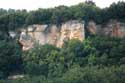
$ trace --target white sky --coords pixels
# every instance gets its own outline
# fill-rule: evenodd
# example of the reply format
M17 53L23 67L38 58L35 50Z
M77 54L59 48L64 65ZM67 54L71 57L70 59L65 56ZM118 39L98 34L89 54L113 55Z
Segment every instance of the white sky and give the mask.
M70 5L75 5L81 2L83 2L86 0L0 0L0 8L9 9L9 8L16 9L21 9L34 10L40 8L46 8L53 7L61 5L72 6ZM96 4L98 6L102 8L107 7L112 3L115 2L121 1L125 1L125 0L93 0Z

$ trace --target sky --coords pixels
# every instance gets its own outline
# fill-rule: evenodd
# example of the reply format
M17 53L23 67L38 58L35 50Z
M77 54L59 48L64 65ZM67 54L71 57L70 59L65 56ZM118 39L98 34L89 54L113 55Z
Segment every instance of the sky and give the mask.
M72 6L70 5L75 5L79 3L86 1L84 0L0 0L0 8L9 9L9 8L14 9L24 9L31 10L35 10L39 8L48 8L57 6L61 5ZM107 7L112 3L115 2L121 1L125 1L125 0L93 0L96 4L98 6L102 8Z

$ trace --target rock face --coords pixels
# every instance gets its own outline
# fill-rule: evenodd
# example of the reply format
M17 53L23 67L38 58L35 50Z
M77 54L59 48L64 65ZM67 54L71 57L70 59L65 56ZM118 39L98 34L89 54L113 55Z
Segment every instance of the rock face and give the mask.
M89 22L87 29L88 29L90 33L100 35L102 35L114 37L125 37L125 23L123 23L113 20L115 21L110 21L110 22L104 25L96 25L93 21Z
M88 24L87 28L90 33L92 34L96 34L97 32L97 27L95 22L91 21L88 23Z
M26 29L21 32L20 37L20 43L22 44L24 52L25 51L31 49L33 46L34 42L38 42L38 43L43 45L44 44L48 44L46 43L50 44L58 46L56 47L60 47L62 46L64 41L69 41L67 40L75 39L84 40L85 37L84 32L85 34L84 29L84 23L82 22L77 21L73 20L74 21L69 21L65 23L64 22L61 26L53 25L31 25L27 27L27 31Z
M50 24L51 25L39 25L37 24L31 25L22 30L20 36L19 42L21 43L23 47L22 49L25 51L30 49L34 47L33 46L34 42L38 42L38 43L43 45L46 44L50 44L54 45L58 47L61 47L63 45L64 41L67 41L73 39L78 39L82 41L85 37L84 24L83 22L78 22L80 21L72 20L74 21L70 21L66 22L59 26ZM103 25L101 24L102 25L97 25L95 22L91 21L90 21L87 27L88 31L92 34L97 35L116 37L125 37L125 23L123 23L116 21L111 21L108 23ZM16 36L13 33L12 31L10 35L13 37Z

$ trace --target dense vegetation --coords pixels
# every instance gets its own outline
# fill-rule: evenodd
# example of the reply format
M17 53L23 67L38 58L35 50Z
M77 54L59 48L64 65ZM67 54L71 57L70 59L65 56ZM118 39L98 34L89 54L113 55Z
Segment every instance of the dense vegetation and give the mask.
M13 29L13 30L19 27L22 27L31 24L58 24L58 25L64 22L71 20L84 20L86 22L90 21L88 20L93 20L97 23L103 23L107 22L111 19L115 19L123 21L125 20L125 11L124 13L125 7L125 2L120 2L116 3L112 3L110 7L101 9L102 8L97 7L93 2L93 4L85 3L80 3L80 4L69 7L65 6L60 6L53 8L44 9L40 8L37 10L27 12L26 10L18 10L10 9L8 10L0 9L0 30L5 30L5 31Z
M17 71L17 70L21 71L21 66L22 68L21 63L21 59L22 61L21 56L21 51L19 50L21 50L19 45L15 42L13 41L9 42L5 41L0 41L0 80L2 78L6 78L9 74Z
M17 45L15 46L16 43L13 45L11 41L9 42L0 42L1 43L0 50L1 50L0 57L0 68L2 68L0 71L0 78L2 79L16 71L19 74L24 74L25 78L14 80L1 80L0 83L124 83L125 81L125 48L125 39L123 38L117 38L97 37L91 37L93 38L88 38L82 42L78 40L73 40L66 42L65 43L62 48L58 48L54 46L50 45L38 45L36 44L34 48L32 50L25 52L20 53L21 51L19 48L21 47Z

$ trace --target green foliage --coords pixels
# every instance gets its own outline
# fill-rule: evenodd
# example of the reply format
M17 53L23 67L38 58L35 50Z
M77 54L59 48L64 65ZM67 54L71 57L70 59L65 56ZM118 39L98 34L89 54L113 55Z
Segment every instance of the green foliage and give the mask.
M11 42L4 41L0 41L0 52L1 50L0 55L0 79L5 77L9 75L10 74L12 73L10 72L20 72L21 70L22 65L20 64L22 64L21 55L20 47L16 42L12 41L13 42L9 41Z
M77 66L72 67L72 68L65 73L64 74L62 77L58 78L45 78L44 76L26 77L22 79L10 80L4 81L6 80L1 80L0 83L123 83L125 82L124 78L125 80L125 65L120 65L122 66L115 66L100 68L98 66L92 67L84 67L84 68Z
M71 69L65 73L63 77L62 76L63 82L61 83L115 83L113 82L118 83L123 83L125 82L124 77L125 79L125 70L124 72L125 65L121 65L120 67L118 66L114 67L116 66L109 67L99 68L98 66L92 67L87 67L83 68L77 67Z
M124 21L125 20L124 16L125 17L124 9L125 7L125 2L121 2L123 1L117 3L113 3L110 7L101 9L102 8L97 7L96 5L92 3L93 4L85 3L80 3L80 4L69 7L65 6L60 6L53 8L43 9L39 8L39 9L35 11L31 11L27 12L26 10L19 10L9 9L8 11L3 9L0 9L0 30L8 32L6 31L10 30L14 30L18 28L23 27L27 25L38 24L55 24L59 25L64 22L71 20L83 20L87 23L86 24L91 20L96 21L94 22L99 23L101 24L107 22L112 19L116 19L122 21Z
M24 53L22 57L23 57L24 67L25 73L33 75L41 75L41 74L45 76L47 76L49 71L49 65L53 65L51 63L51 61L53 61L57 55L56 54L56 50L58 53L59 49L54 46L50 45L46 44L48 45L42 45L44 46L38 45L37 44L35 48L34 46L34 49L28 52ZM49 55L52 54L52 56ZM36 71L34 71L35 68Z
M93 38L89 39L92 41L92 47L93 45L95 49L96 47L97 55L96 56L101 58L98 59L99 63L103 61L100 59L107 59L105 60L107 64L108 65L115 64L113 65L118 64L123 63L119 61L123 59L121 58L124 58L125 50L124 51L125 45L125 38L113 38L109 37L108 39L108 37L104 37L100 38L101 37L95 37L97 38Z
M76 40L72 40L65 42L62 48L58 48L52 45L42 45L36 44L34 48L33 49L23 53L21 56L20 52L17 51L20 49L14 46L18 46L17 45L10 42L1 41L0 48L2 51L0 54L0 67L2 70L0 71L0 75L3 79L4 75L7 75L11 73L15 73L15 71L21 67L21 68L25 70L21 72L25 75L28 75L23 78L21 78L13 80L1 80L0 82L3 83L35 83L64 83L113 83L124 83L125 81L125 61L124 63L125 57L124 58L125 50L124 52L125 39L123 38L114 38L102 37L98 37L94 36L96 37L89 38L83 41Z
M98 37L92 37L94 38L89 38L85 40L82 42L78 40L71 40L67 42L66 41L61 49L60 49L50 45L45 45L41 46L39 45L37 46L32 50L24 54L24 63L25 73L31 75L37 75L35 76L42 75L44 76L48 79L46 80L50 80L50 83L59 83L57 82L64 83L78 83L82 82L89 83L99 83L97 82L104 83L108 83L119 82L124 83L124 75L125 71L123 71L124 69L124 56L125 52L123 48L124 48L124 38L116 38ZM119 78L120 75L122 78ZM120 74L118 73L122 73L124 74ZM116 78L118 79L113 79Z

